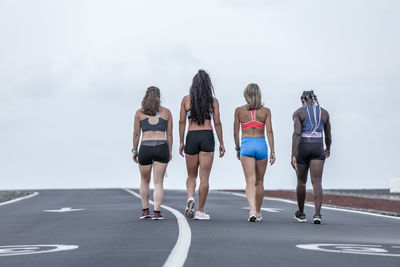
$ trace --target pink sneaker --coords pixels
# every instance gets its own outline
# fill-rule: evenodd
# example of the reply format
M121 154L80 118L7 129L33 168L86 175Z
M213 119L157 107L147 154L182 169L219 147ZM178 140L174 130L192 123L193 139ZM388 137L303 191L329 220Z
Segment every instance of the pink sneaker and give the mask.
M140 218L141 219L151 218L151 217L149 209L144 209L146 210L143 210L141 215Z
M164 218L161 213L160 211L154 211L152 216L152 220L163 220Z
M263 217L262 217L261 213L262 212L256 214L256 221L258 222L262 221Z
M194 218L196 220L210 220L210 215L205 213L206 212L196 211Z

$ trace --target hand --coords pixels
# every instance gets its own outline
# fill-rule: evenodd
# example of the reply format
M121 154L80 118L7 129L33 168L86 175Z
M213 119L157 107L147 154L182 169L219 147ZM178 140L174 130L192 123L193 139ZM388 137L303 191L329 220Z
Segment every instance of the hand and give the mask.
M297 162L295 156L292 156L292 159L291 164L295 171L296 170L297 172Z
M169 161L173 160L172 159L172 153L170 153Z
M271 166L274 164L276 159L275 154L276 153L272 152L270 154L270 162Z
M221 159L224 155L226 151L224 145L221 145L220 143L219 152L219 156Z
M326 149L325 150L325 158L329 158L330 156L330 150Z
M184 153L185 147L184 143L181 143L179 149L179 154L183 157L184 157Z
M237 157L239 161L240 159L240 151L237 151Z
M134 162L137 163L138 163L138 153L133 153L132 157Z

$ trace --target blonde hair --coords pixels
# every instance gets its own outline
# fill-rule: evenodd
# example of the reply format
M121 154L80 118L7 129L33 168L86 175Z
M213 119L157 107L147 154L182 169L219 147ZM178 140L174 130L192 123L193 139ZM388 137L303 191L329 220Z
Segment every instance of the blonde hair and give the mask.
M262 107L263 105L261 101L261 90L260 90L258 85L254 83L251 83L245 88L244 93L244 97L247 103L248 109L251 110L256 110Z

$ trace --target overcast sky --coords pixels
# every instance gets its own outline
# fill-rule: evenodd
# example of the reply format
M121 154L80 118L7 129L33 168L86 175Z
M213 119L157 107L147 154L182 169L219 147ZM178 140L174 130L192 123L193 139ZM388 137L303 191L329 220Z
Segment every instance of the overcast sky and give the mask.
M271 108L277 160L274 166L268 166L265 182L266 189L295 189L296 176L290 165L292 125L291 115L300 105L300 96L303 90L314 89L322 106L330 112L333 137L331 158L327 160L323 180L324 188L388 188L390 178L399 177L400 86L400 1L341 0L333 1L260 0L146 1L59 1L1 0L0 7L0 189L124 187L138 187L140 179L137 165L131 161L133 117L148 86L155 85L161 89L163 105L171 109L174 117L174 135L173 160L170 164L165 182L165 188L185 188L186 171L184 159L178 155L178 118L180 101L190 88L192 78L200 67L210 74L220 106L227 154L223 159L215 158L210 180L210 188L244 188L245 183L240 163L235 157L233 137L233 114L235 107L244 104L243 91L249 82L260 84L265 105Z

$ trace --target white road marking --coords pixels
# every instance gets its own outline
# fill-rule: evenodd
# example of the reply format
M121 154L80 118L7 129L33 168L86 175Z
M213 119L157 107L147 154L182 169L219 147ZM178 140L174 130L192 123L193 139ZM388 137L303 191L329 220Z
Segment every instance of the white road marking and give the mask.
M284 209L272 208L261 208L262 212L263 211L274 213L278 213L282 210ZM248 210L251 208L247 207L242 207L242 209L246 209Z
M5 256L18 256L20 255L39 254L55 252L71 250L79 248L79 246L73 245L14 245L12 246L0 246L0 257Z
M86 210L84 209L73 209L70 207L65 207L63 208L62 208L58 210L42 210L45 212L52 212L59 213L70 212L77 211Z
M39 192L35 192L31 194L26 196L14 199L4 202L0 203L0 207L1 206L17 202L23 200L31 198L36 196L39 195Z
M322 206L322 209L339 211L353 213L367 215L379 217L395 219L400 220L400 217L385 215L361 211L351 210L343 208L339 208L326 206ZM278 198L266 197L264 197L264 200L278 201L297 205L296 201ZM242 197L247 197L245 196L247 195L238 193L230 192L218 192L220 193L229 194ZM305 206L311 207L315 207L314 206L313 204L305 204Z
M337 253L355 254L362 255L386 256L395 257L400 257L400 254L390 253L387 249L391 249L388 247L386 250L383 246L379 245L352 244L300 244L295 246L298 248L309 250L328 252ZM391 248L396 248L396 246L392 246Z
M161 205L162 208L167 210L171 212L177 219L179 232L177 241L166 261L164 262L163 267L183 267L187 257L189 251L191 240L191 230L189 225L186 219L183 214L176 210L170 207L163 205ZM123 189L131 194L140 199L140 195L135 192L128 189ZM149 203L154 205L154 202L150 200Z

